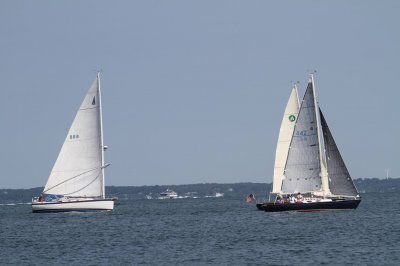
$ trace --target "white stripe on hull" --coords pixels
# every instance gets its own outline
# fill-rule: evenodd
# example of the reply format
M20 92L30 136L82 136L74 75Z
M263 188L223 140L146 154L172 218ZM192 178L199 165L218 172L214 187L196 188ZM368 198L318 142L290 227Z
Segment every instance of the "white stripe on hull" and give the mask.
M114 201L110 199L111 200L90 200L82 201L60 202L38 202L32 203L32 212L57 212L80 211L109 211L113 210L114 206Z

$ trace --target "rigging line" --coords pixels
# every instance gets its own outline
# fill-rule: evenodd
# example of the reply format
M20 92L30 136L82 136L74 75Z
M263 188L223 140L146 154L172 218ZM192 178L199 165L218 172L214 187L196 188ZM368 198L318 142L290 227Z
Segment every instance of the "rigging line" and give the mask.
M98 174L94 179L85 186L80 189L77 190L69 193L63 194L64 195L70 195L80 191L84 189L90 185L97 179L99 178L100 174Z
M43 191L43 193L44 193L64 183L71 180L83 175L90 172L95 171L95 170L104 168L104 166L100 167L97 167L89 170L85 172L79 174L63 181L62 182L55 185Z

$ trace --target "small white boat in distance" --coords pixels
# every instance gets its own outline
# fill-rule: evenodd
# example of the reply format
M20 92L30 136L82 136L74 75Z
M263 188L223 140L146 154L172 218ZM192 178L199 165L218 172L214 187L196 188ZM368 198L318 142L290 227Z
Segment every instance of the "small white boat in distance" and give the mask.
M96 79L91 86L84 99L80 107L70 128L60 152L51 172L44 189L40 196L32 199L32 212L58 212L81 211L113 211L115 199L105 197L104 169L110 164L104 165L104 152L107 148L103 143L102 112L101 106L100 77L99 72Z
M160 193L160 195L159 199L174 199L178 198L178 194L174 191L169 189L169 188L164 192Z
M224 195L224 193L216 192L212 195L206 195L205 198L214 198L223 197Z

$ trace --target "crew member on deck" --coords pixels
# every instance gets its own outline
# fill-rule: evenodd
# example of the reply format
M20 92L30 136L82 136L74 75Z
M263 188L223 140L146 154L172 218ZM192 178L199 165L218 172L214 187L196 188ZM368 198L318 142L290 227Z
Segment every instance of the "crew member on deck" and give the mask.
M298 202L303 202L303 197L299 191L296 197L297 201Z
M278 195L276 201L277 204L283 204L284 202L284 201L280 195Z
M290 195L289 198L289 202L292 203L296 203L296 199L294 195Z

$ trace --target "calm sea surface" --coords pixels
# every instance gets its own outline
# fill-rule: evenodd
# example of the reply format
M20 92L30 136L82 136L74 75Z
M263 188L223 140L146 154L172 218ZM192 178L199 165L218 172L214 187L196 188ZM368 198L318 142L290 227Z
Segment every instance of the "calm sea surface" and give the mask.
M313 213L268 213L257 211L254 205L245 203L242 199L212 198L196 199L120 201L113 212L105 213L81 213L33 214L28 204L0 205L0 265L195 265L389 265L400 265L400 197L396 194L363 194L363 199L358 209L354 211L336 211Z

